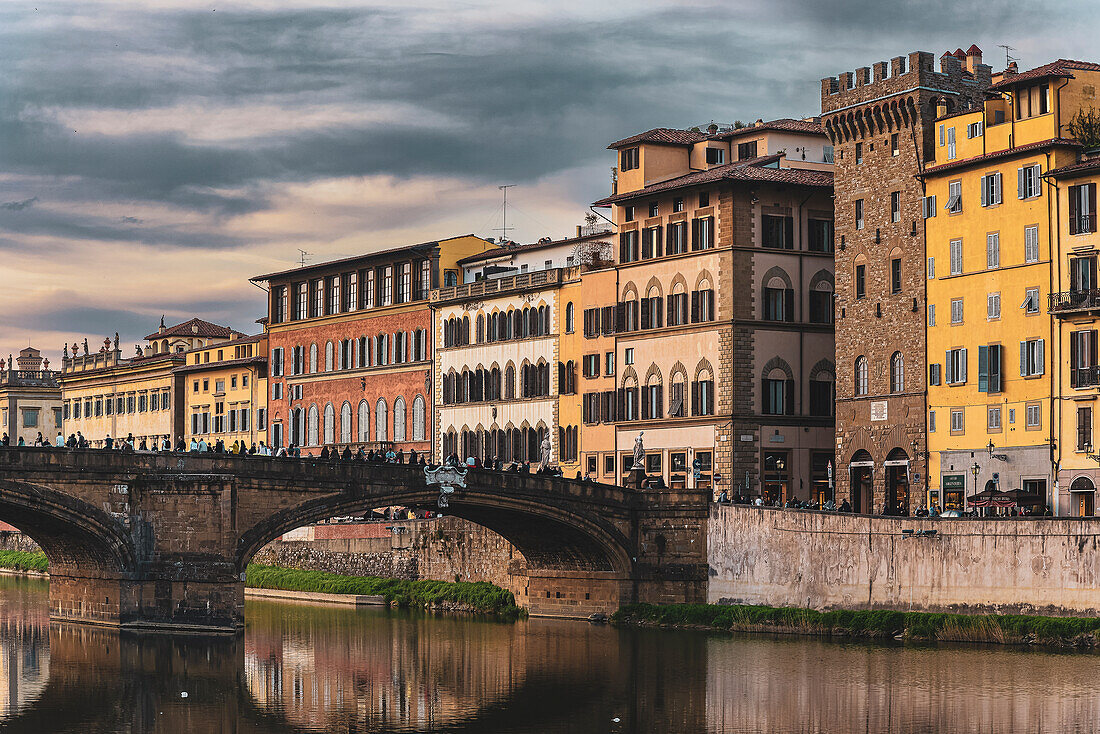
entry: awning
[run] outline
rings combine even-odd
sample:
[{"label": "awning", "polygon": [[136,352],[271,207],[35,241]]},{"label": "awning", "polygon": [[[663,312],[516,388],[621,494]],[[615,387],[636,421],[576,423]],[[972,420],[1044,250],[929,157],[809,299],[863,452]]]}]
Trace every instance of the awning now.
[{"label": "awning", "polygon": [[852,468],[866,468],[868,467],[873,468],[875,464],[873,461],[853,461],[848,465]]},{"label": "awning", "polygon": [[899,460],[886,460],[884,463],[885,466],[902,466],[907,467],[911,464],[909,459],[901,459]]}]

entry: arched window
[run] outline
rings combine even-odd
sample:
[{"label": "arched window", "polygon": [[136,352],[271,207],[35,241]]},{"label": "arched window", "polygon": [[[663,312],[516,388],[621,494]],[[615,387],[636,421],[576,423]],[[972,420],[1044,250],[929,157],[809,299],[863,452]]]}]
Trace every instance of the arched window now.
[{"label": "arched window", "polygon": [[893,354],[891,358],[890,387],[890,391],[893,393],[903,392],[905,388],[904,385],[904,362],[902,353],[899,351]]},{"label": "arched window", "polygon": [[861,355],[855,360],[854,381],[854,394],[857,396],[864,396],[868,394],[868,365],[867,358]]},{"label": "arched window", "polygon": [[461,321],[459,345],[470,345],[470,320],[468,316],[464,316]]},{"label": "arched window", "polygon": [[379,398],[376,405],[375,433],[376,437],[376,441],[382,442],[387,440],[387,405],[385,399]]},{"label": "arched window", "polygon": [[504,399],[514,399],[516,396],[516,382],[515,367],[510,362],[505,369],[504,384]]},{"label": "arched window", "polygon": [[330,403],[326,405],[324,415],[324,444],[330,445],[335,443],[335,410],[332,404]]},{"label": "arched window", "polygon": [[426,408],[426,404],[423,396],[417,395],[413,402],[412,423],[412,441],[421,441],[425,440]]},{"label": "arched window", "polygon": [[340,443],[345,444],[350,444],[353,440],[352,408],[349,402],[345,402],[341,409],[340,434]]},{"label": "arched window", "polygon": [[389,364],[388,337],[384,334],[378,334],[375,339],[375,364],[381,366]]},{"label": "arched window", "polygon": [[406,405],[403,397],[400,396],[395,399],[393,411],[393,430],[395,442],[402,442],[406,440]]},{"label": "arched window", "polygon": [[575,315],[574,304],[570,302],[566,304],[565,319],[565,333],[574,333]]},{"label": "arched window", "polygon": [[641,419],[654,419],[663,418],[663,387],[660,374],[654,370],[648,377],[646,385],[642,388],[641,403]]},{"label": "arched window", "polygon": [[477,343],[481,343],[485,342],[485,318],[483,314],[478,314],[476,320],[476,339]]},{"label": "arched window", "polygon": [[318,350],[316,344],[311,344],[310,347],[309,357],[310,361],[310,373],[316,373],[318,369]]},{"label": "arched window", "polygon": [[332,341],[327,341],[325,347],[325,371],[329,372],[333,370],[334,354],[333,356],[334,349]]},{"label": "arched window", "polygon": [[316,405],[311,405],[308,412],[308,419],[307,442],[307,446],[317,446],[319,443],[319,412]]},{"label": "arched window", "polygon": [[369,405],[366,400],[361,400],[358,406],[358,441],[364,443],[370,441],[369,426]]}]

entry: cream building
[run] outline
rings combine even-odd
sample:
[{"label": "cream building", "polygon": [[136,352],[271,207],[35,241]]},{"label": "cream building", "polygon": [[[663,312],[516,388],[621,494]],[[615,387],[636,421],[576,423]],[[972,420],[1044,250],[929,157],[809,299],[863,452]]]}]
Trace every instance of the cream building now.
[{"label": "cream building", "polygon": [[263,333],[248,337],[237,338],[235,334],[228,340],[185,353],[186,363],[173,371],[183,378],[179,401],[184,414],[184,441],[189,445],[192,439],[202,439],[212,445],[220,439],[228,449],[235,442],[242,442],[246,448],[268,442],[267,429],[267,334]]},{"label": "cream building", "polygon": [[0,359],[0,432],[8,435],[10,445],[18,445],[20,437],[28,445],[32,445],[40,432],[44,439],[52,444],[62,423],[61,391],[57,381],[57,372],[49,370],[49,361],[43,359],[39,350],[29,347],[20,351],[17,359],[10,357],[6,362]]},{"label": "cream building", "polygon": [[168,328],[163,321],[157,331],[147,336],[145,346],[136,345],[134,357],[123,358],[117,334],[114,341],[105,338],[98,352],[91,352],[87,341],[64,349],[62,371],[59,377],[66,437],[79,432],[95,447],[102,447],[107,436],[118,439],[133,435],[137,444],[144,438],[151,449],[154,441],[170,436],[174,440],[183,434],[183,413],[174,397],[182,391],[182,376],[173,370],[185,364],[185,352],[243,335],[228,328],[195,318]]}]

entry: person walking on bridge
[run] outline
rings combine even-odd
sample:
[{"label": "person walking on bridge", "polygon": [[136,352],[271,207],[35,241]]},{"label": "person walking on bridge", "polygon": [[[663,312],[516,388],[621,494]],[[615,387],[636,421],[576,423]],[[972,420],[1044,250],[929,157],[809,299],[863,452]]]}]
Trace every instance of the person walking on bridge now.
[{"label": "person walking on bridge", "polygon": [[55,446],[59,448],[63,448],[66,444],[65,439],[62,432],[59,429],[57,436],[55,440]]}]

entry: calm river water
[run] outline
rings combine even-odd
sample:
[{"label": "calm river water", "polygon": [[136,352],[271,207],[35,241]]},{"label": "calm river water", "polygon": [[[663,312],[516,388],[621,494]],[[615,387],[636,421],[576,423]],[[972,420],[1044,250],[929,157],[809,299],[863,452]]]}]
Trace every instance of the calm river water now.
[{"label": "calm river water", "polygon": [[1092,732],[1100,730],[1100,656],[982,647],[920,648],[593,627],[585,623],[536,620],[512,624],[372,609],[364,610],[249,601],[247,634],[237,640],[130,636],[96,628],[48,623],[45,582],[0,576],[0,732],[159,732],[183,734],[305,732],[601,732]]}]

